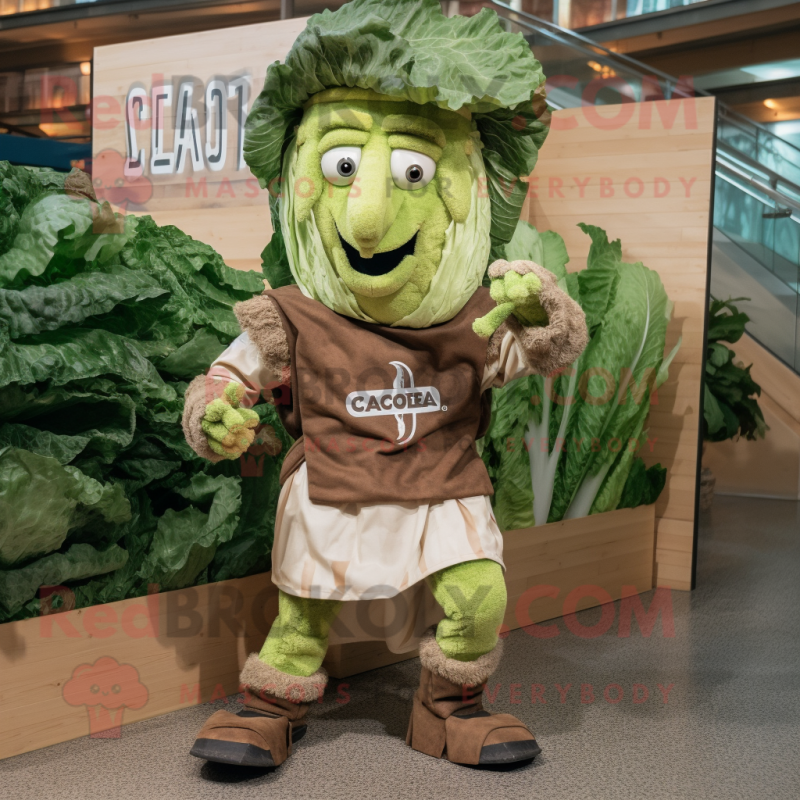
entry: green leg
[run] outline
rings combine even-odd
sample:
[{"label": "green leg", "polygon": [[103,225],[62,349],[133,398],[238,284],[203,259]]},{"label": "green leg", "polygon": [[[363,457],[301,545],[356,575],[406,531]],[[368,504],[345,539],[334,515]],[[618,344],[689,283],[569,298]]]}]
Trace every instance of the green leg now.
[{"label": "green leg", "polygon": [[287,674],[306,677],[312,675],[321,665],[327,650],[330,626],[342,607],[342,602],[327,600],[303,598],[287,594],[279,590],[279,613],[270,630],[259,656],[261,661]]},{"label": "green leg", "polygon": [[497,642],[497,635],[505,613],[507,596],[502,567],[494,561],[483,559],[454,565],[433,574],[428,578],[429,585],[435,598],[445,611],[446,618],[439,622],[436,633],[436,641],[446,656],[461,661],[473,661],[493,649]]}]

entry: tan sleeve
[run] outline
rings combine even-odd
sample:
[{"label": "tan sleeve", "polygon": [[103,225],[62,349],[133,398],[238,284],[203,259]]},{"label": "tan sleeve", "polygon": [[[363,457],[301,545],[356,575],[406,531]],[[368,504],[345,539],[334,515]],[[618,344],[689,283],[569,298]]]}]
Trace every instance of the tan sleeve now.
[{"label": "tan sleeve", "polygon": [[226,385],[232,380],[244,386],[245,392],[240,404],[246,407],[252,407],[258,403],[263,391],[271,389],[280,384],[281,376],[275,374],[274,370],[265,368],[260,354],[247,333],[243,333],[232,342],[229,346],[212,364],[208,372],[208,376]]},{"label": "tan sleeve", "polygon": [[532,272],[542,280],[542,288],[539,295],[542,306],[548,317],[547,326],[524,326],[512,315],[498,329],[489,340],[484,385],[500,387],[516,378],[533,374],[548,375],[564,368],[576,360],[589,342],[584,313],[579,304],[558,287],[556,277],[542,266],[529,261],[497,261],[488,268],[490,278],[500,277],[509,271],[525,274]]}]

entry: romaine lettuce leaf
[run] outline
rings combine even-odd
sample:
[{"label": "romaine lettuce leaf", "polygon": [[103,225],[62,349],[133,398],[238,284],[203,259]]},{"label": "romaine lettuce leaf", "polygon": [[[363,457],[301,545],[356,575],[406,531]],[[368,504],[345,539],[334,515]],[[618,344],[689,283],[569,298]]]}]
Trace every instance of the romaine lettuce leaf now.
[{"label": "romaine lettuce leaf", "polygon": [[32,599],[41,586],[61,586],[67,582],[79,580],[120,569],[125,565],[129,557],[128,552],[117,545],[112,545],[102,551],[87,544],[74,544],[65,553],[54,553],[16,570],[7,571],[0,569],[0,605],[7,616],[13,615],[28,601]]},{"label": "romaine lettuce leaf", "polygon": [[0,563],[6,587],[17,587],[9,603],[0,603],[0,621],[38,614],[37,579],[68,584],[78,607],[146,593],[150,584],[165,588],[205,581],[219,546],[236,538],[236,554],[222,555],[215,572],[242,575],[249,557],[255,569],[268,569],[271,532],[259,529],[259,520],[268,525],[277,501],[279,459],[270,457],[262,478],[248,487],[247,525],[240,518],[243,479],[236,464],[212,465],[193,454],[179,426],[187,380],[202,372],[239,331],[231,308],[264,289],[261,273],[231,270],[213,249],[172,227],[158,227],[151,218],[120,218],[94,199],[90,178],[77,171],[67,176],[0,163],[0,207],[9,213],[0,226]]},{"label": "romaine lettuce leaf", "polygon": [[654,499],[664,484],[654,471],[647,492],[641,490],[637,453],[642,446],[652,387],[666,379],[668,366],[678,346],[664,359],[666,329],[672,308],[657,274],[640,264],[622,263],[620,241],[609,242],[604,231],[589,225],[580,226],[593,239],[586,269],[567,275],[564,268],[568,258],[561,238],[551,232],[539,234],[526,223],[520,223],[512,241],[494,254],[498,257],[535,260],[559,277],[559,285],[581,304],[586,314],[591,341],[579,359],[559,376],[530,376],[493,392],[493,419],[482,452],[495,487],[494,508],[501,527],[511,529],[611,510],[636,497]]},{"label": "romaine lettuce leaf", "polygon": [[63,466],[55,459],[12,447],[5,447],[0,450],[0,565],[7,568],[37,555],[51,552],[61,547],[70,531],[88,522],[90,512],[96,512],[109,525],[123,522],[130,517],[130,508],[123,492],[112,484],[103,485],[71,466]]}]

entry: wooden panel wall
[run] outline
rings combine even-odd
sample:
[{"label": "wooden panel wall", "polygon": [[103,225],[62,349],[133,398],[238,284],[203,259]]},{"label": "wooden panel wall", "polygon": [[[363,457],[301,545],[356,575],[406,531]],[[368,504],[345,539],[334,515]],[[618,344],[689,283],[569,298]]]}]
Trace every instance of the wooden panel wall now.
[{"label": "wooden panel wall", "polygon": [[[260,255],[272,232],[267,204],[268,198],[246,166],[240,169],[237,160],[239,126],[237,84],[245,83],[248,109],[261,90],[268,65],[284,58],[307,19],[295,19],[235,27],[95,48],[94,61],[93,178],[109,201],[134,214],[150,214],[161,224],[171,224],[214,247],[233,268],[260,269]],[[145,110],[145,119],[133,122],[137,148],[146,152],[144,175],[137,180],[123,173],[123,160],[128,154],[126,123],[126,98],[133,87],[141,87],[151,99],[153,88],[166,85],[172,88],[172,105],[165,108],[162,151],[174,152],[180,84],[191,81],[193,88],[192,106],[197,111],[197,129],[203,157],[203,168],[195,170],[188,156],[181,173],[153,174],[151,167],[153,124],[151,102]],[[235,96],[225,99],[227,128],[226,153],[222,170],[211,171],[205,149],[209,143],[206,128],[206,91],[215,77]],[[216,137],[212,134],[210,145],[216,146]],[[217,117],[212,113],[212,128]]]},{"label": "wooden panel wall", "polygon": [[707,289],[709,226],[711,207],[715,111],[713,98],[699,98],[680,101],[570,109],[556,112],[552,128],[531,181],[525,215],[540,230],[553,229],[564,237],[571,260],[568,269],[572,271],[585,267],[590,241],[576,226],[582,221],[606,228],[610,239],[621,239],[625,261],[639,261],[658,272],[675,307],[667,338],[668,352],[682,336],[682,345],[671,368],[668,382],[658,390],[658,402],[651,410],[649,428],[653,450],[642,454],[648,465],[659,462],[668,468],[668,483],[656,507],[656,584],[677,589],[691,588],[699,427],[702,411],[700,397]]},{"label": "wooden panel wall", "polygon": [[[580,596],[574,610],[579,611],[618,599],[631,592],[631,586],[638,594],[653,587],[654,522],[655,514],[653,505],[612,511],[602,515],[509,531],[503,533],[508,597],[504,626],[507,632],[572,613],[567,597],[573,592]],[[383,641],[370,641],[330,645],[324,664],[332,677],[344,677],[417,656],[417,651],[400,654],[390,652]],[[556,587],[557,592],[542,595],[541,589]]]},{"label": "wooden panel wall", "polygon": [[[214,699],[235,695],[239,691],[238,674],[248,653],[259,650],[277,613],[278,591],[266,573],[252,577],[137,598],[0,625],[0,759],[94,733],[115,733],[107,729]],[[68,684],[77,672],[92,671],[92,680],[76,692]],[[116,684],[123,691],[101,695]],[[96,684],[101,692],[91,692],[90,684]]]}]

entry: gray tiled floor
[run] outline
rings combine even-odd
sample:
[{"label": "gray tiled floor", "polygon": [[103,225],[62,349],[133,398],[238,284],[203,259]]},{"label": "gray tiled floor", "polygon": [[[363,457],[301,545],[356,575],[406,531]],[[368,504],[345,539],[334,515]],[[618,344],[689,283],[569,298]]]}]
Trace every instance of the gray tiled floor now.
[{"label": "gray tiled floor", "polygon": [[[412,661],[347,680],[351,702],[338,704],[336,691],[314,711],[310,731],[288,763],[272,774],[213,767],[188,756],[191,741],[212,708],[204,705],[126,727],[120,740],[81,739],[0,762],[0,796],[15,800],[137,798],[279,798],[283,800],[383,800],[387,798],[544,798],[548,800],[697,798],[722,800],[800,797],[800,505],[788,502],[717,497],[713,511],[702,520],[697,591],[672,595],[675,637],[664,636],[661,619],[647,638],[634,622],[630,637],[619,637],[619,607],[609,631],[596,639],[575,636],[559,621],[559,636],[542,640],[519,630],[509,637],[505,661],[489,688],[498,688],[492,708],[511,711],[535,728],[544,752],[533,765],[510,773],[493,774],[454,766],[417,754],[405,746],[403,738],[418,666]],[[609,684],[618,684],[624,695],[619,703],[608,703],[603,694]],[[531,684],[542,684],[545,703],[531,704]],[[599,608],[578,615],[584,626],[600,620]],[[647,700],[633,703],[633,684],[646,687]],[[557,686],[570,687],[562,704]],[[659,685],[671,688],[666,703]]]}]

